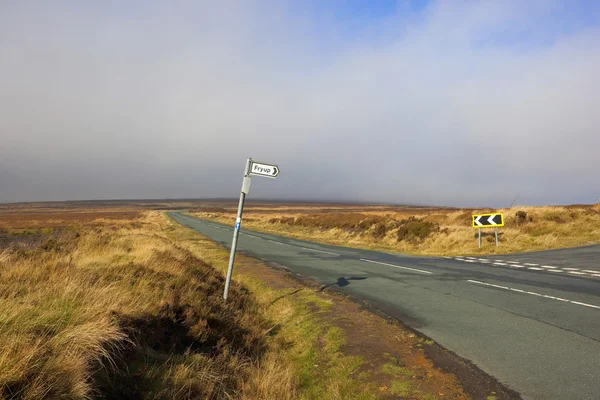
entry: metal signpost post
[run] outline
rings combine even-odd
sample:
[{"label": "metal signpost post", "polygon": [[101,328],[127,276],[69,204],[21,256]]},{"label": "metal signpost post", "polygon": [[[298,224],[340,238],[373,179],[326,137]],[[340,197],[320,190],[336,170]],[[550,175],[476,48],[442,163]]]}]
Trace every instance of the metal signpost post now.
[{"label": "metal signpost post", "polygon": [[238,207],[236,221],[234,229],[231,249],[223,297],[225,301],[227,300],[233,269],[237,244],[241,223],[245,198],[249,191],[251,179],[252,175],[274,178],[279,174],[279,169],[277,165],[255,162],[249,157],[246,162],[246,163]]},{"label": "metal signpost post", "polygon": [[502,213],[493,213],[489,214],[478,214],[472,215],[472,226],[478,229],[478,247],[481,248],[482,244],[482,236],[481,229],[487,227],[494,227],[495,234],[496,246],[498,246],[498,232],[497,227],[504,226],[504,219]]}]

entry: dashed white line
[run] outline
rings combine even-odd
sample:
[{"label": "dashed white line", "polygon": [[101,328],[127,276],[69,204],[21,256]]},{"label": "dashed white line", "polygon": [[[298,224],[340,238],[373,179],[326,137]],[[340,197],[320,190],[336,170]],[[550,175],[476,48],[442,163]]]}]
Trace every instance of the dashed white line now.
[{"label": "dashed white line", "polygon": [[455,260],[461,261],[465,261],[465,259],[461,258],[457,258],[459,257],[455,258]]},{"label": "dashed white line", "polygon": [[422,273],[427,274],[432,274],[432,272],[430,271],[422,270],[413,268],[405,267],[387,263],[364,259],[360,259],[361,261],[378,264],[384,265],[396,268],[408,270]]},{"label": "dashed white line", "polygon": [[467,262],[472,263],[476,262],[476,260],[470,259],[466,260],[463,261]]},{"label": "dashed white line", "polygon": [[563,270],[570,271],[578,271],[581,269],[577,268],[562,268]]},{"label": "dashed white line", "polygon": [[517,264],[520,262],[516,261],[506,261],[507,263],[512,264]]},{"label": "dashed white line", "polygon": [[531,270],[535,270],[539,271],[544,270],[543,268],[535,267],[529,267],[526,269]]},{"label": "dashed white line", "polygon": [[272,243],[278,244],[279,245],[283,245],[283,243],[272,240],[267,239],[267,241],[268,241]]},{"label": "dashed white line", "polygon": [[506,263],[498,262],[494,262],[493,265],[505,266],[507,265]]},{"label": "dashed white line", "polygon": [[552,270],[548,270],[548,272],[561,273],[565,271],[558,269],[550,269]]},{"label": "dashed white line", "polygon": [[494,260],[494,261],[502,263],[503,262],[505,261],[503,260]]},{"label": "dashed white line", "polygon": [[483,285],[497,288],[516,292],[550,299],[569,303],[588,307],[598,309],[600,309],[600,306],[595,305],[576,301],[570,300],[548,295],[523,290],[484,282],[473,280],[467,280],[468,282]]},{"label": "dashed white line", "polygon": [[474,260],[477,258],[473,257],[467,257],[465,258]]},{"label": "dashed white line", "polygon": [[582,270],[583,272],[587,272],[592,274],[596,274],[600,273],[600,271],[594,270]]},{"label": "dashed white line", "polygon": [[526,268],[523,265],[513,264],[508,265],[511,267],[518,268]]},{"label": "dashed white line", "polygon": [[310,248],[302,247],[299,248],[315,252],[323,253],[333,255],[339,256],[340,254],[335,253],[331,252],[323,251]]},{"label": "dashed white line", "polygon": [[566,271],[570,274],[583,275],[587,275],[587,273],[576,271]]},{"label": "dashed white line", "polygon": [[596,277],[600,277],[600,274],[593,274],[590,276]]},{"label": "dashed white line", "polygon": [[558,267],[552,266],[542,265],[541,268],[550,269],[555,269]]},{"label": "dashed white line", "polygon": [[523,263],[523,265],[530,266],[537,266],[540,264],[532,263]]}]

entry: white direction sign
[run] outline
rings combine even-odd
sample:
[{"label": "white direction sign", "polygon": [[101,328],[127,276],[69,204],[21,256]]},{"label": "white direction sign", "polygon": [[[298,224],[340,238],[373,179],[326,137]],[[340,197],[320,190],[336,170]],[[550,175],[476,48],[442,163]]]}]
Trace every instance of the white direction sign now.
[{"label": "white direction sign", "polygon": [[277,165],[273,165],[269,164],[256,162],[252,161],[250,171],[250,175],[263,176],[271,178],[275,178],[279,173],[279,169]]}]

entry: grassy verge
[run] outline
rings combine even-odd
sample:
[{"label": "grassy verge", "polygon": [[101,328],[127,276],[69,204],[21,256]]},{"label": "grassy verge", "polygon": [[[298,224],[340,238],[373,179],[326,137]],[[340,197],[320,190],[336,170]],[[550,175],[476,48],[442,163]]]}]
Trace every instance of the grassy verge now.
[{"label": "grassy verge", "polygon": [[[418,208],[380,209],[367,207],[345,211],[328,212],[319,208],[287,211],[276,208],[269,210],[264,208],[246,213],[244,227],[250,229],[330,244],[413,254],[434,255],[497,254],[579,246],[600,243],[600,203],[593,205],[527,207],[494,210],[486,209],[470,209]],[[492,229],[483,229],[483,246],[479,250],[476,238],[477,230],[471,227],[471,214],[486,212],[504,212],[506,226],[499,229],[500,246],[496,247]],[[234,216],[229,209],[203,211],[191,212],[197,216],[229,224],[233,224]]]},{"label": "grassy verge", "polygon": [[[112,220],[88,225],[31,234],[26,239],[17,231],[5,231],[0,260],[0,398],[38,399],[43,398],[207,398],[258,398],[251,389],[265,379],[257,365],[268,348],[267,331],[269,323],[248,291],[238,285],[233,286],[233,300],[225,305],[221,300],[222,276],[207,263],[177,245],[162,232],[163,216],[157,213],[151,213],[136,220]],[[287,398],[293,386],[282,380],[281,385],[272,387],[274,397]]]}]

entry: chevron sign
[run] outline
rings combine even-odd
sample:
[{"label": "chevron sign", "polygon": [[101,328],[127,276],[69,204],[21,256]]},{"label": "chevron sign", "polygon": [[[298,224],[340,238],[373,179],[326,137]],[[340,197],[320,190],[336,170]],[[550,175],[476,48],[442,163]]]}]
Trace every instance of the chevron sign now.
[{"label": "chevron sign", "polygon": [[472,215],[472,225],[474,228],[493,227],[497,227],[504,226],[504,219],[502,213],[494,213],[490,214],[480,214]]}]

